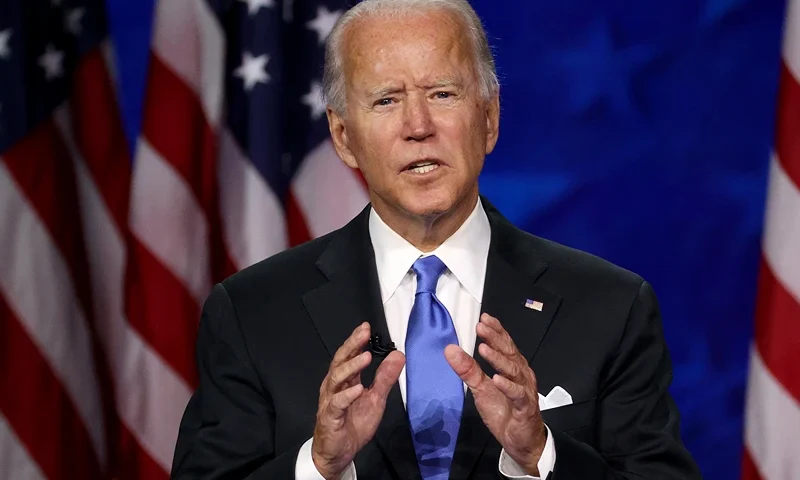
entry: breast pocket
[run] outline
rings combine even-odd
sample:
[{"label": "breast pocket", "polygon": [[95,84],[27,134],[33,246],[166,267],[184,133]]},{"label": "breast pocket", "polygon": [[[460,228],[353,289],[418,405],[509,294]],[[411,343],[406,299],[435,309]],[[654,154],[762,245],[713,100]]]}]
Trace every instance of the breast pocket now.
[{"label": "breast pocket", "polygon": [[541,412],[543,420],[551,430],[562,432],[567,432],[591,425],[594,421],[595,409],[595,398],[592,399],[560,407],[548,409]]}]

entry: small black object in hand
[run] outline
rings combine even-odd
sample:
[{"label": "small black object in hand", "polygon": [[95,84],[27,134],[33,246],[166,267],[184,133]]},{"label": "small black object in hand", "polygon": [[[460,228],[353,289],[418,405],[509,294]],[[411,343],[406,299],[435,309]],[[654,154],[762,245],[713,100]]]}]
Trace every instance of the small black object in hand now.
[{"label": "small black object in hand", "polygon": [[385,357],[392,351],[396,350],[395,344],[392,342],[383,343],[381,339],[381,333],[376,333],[370,338],[369,343],[369,349],[371,353],[380,357]]}]

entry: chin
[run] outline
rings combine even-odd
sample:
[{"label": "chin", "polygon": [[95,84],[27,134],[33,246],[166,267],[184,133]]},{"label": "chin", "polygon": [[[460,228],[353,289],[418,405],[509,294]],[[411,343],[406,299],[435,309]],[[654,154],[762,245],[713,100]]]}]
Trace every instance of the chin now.
[{"label": "chin", "polygon": [[413,196],[409,195],[400,203],[406,211],[411,214],[418,217],[436,217],[451,211],[458,203],[457,199],[453,195],[431,194],[422,194]]}]

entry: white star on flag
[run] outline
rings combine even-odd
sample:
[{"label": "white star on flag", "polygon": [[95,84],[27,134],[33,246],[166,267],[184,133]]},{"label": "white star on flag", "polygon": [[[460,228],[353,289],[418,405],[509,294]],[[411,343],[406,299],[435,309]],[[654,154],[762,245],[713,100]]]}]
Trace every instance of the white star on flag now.
[{"label": "white star on flag", "polygon": [[11,52],[9,45],[9,40],[12,33],[12,29],[7,29],[0,32],[0,58],[5,59],[9,59]]},{"label": "white star on flag", "polygon": [[273,0],[239,0],[240,2],[247,3],[248,7],[248,12],[249,16],[253,16],[253,15],[257,14],[261,7],[270,7],[274,6]]},{"label": "white star on flag", "polygon": [[307,23],[307,27],[317,32],[320,44],[324,44],[328,36],[331,32],[337,20],[342,14],[342,12],[338,10],[333,12],[329,11],[325,6],[319,6],[317,12],[317,17],[311,22]]},{"label": "white star on flag", "polygon": [[48,45],[44,54],[41,55],[38,60],[38,64],[45,70],[45,76],[48,81],[63,75],[63,68],[64,52],[54,49],[53,45]]},{"label": "white star on flag", "polygon": [[322,85],[317,81],[312,82],[311,91],[302,97],[302,103],[310,107],[311,111],[311,116],[313,120],[317,120],[319,118],[326,112],[327,106],[323,99]]},{"label": "white star on flag", "polygon": [[85,13],[85,8],[76,8],[71,10],[70,10],[66,17],[65,26],[66,30],[76,36],[81,34],[82,30],[82,19]]},{"label": "white star on flag", "polygon": [[262,83],[266,84],[271,77],[264,71],[269,60],[269,56],[264,54],[254,58],[249,52],[243,52],[242,65],[234,71],[234,75],[244,80],[245,90],[249,92],[258,83]]}]

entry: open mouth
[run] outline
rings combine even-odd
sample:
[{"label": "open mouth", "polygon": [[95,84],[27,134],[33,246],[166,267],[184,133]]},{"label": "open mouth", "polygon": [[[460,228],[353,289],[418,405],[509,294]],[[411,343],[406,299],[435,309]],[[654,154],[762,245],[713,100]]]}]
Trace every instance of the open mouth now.
[{"label": "open mouth", "polygon": [[438,162],[430,160],[425,160],[410,164],[406,169],[406,171],[419,174],[423,174],[431,172],[435,170],[441,166]]}]

